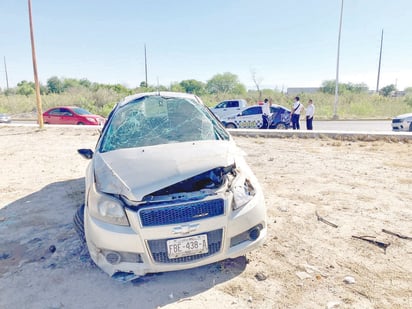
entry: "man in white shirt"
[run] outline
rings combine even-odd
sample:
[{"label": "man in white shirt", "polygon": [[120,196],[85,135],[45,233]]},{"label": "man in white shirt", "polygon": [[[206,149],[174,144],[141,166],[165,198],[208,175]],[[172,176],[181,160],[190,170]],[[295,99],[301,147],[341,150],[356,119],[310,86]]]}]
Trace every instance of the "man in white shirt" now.
[{"label": "man in white shirt", "polygon": [[295,100],[291,114],[291,119],[293,130],[298,129],[299,131],[300,127],[299,121],[301,110],[302,112],[303,106],[300,102],[300,99],[297,95],[294,100]]},{"label": "man in white shirt", "polygon": [[307,108],[306,109],[306,126],[307,130],[313,130],[313,119],[315,111],[315,107],[313,103],[312,99],[309,99]]},{"label": "man in white shirt", "polygon": [[271,118],[271,115],[270,108],[272,104],[272,99],[268,100],[270,99],[265,98],[262,107],[262,121],[263,123],[261,127],[259,128],[264,129],[265,129],[269,128],[270,124],[269,122]]}]

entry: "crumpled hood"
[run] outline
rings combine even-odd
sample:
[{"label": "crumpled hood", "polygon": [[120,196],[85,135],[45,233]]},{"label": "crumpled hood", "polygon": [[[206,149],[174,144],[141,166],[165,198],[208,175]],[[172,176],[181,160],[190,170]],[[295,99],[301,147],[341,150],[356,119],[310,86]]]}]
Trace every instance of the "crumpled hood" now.
[{"label": "crumpled hood", "polygon": [[97,189],[103,192],[122,195],[133,201],[141,201],[144,196],[181,181],[217,167],[225,167],[235,162],[235,157],[239,155],[241,150],[237,148],[233,141],[202,141],[198,142],[188,142],[176,144],[167,144],[136,148],[121,149],[104,153],[95,152],[93,160]]}]

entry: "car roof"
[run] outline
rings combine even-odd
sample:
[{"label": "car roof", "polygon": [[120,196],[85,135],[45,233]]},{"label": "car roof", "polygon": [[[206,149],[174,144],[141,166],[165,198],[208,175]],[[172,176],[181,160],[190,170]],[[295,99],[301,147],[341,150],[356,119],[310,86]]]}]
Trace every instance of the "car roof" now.
[{"label": "car roof", "polygon": [[412,113],[405,113],[407,114],[402,114],[395,117],[396,118],[405,118],[412,117]]},{"label": "car roof", "polygon": [[[272,104],[271,107],[283,108],[284,109],[289,111],[289,109],[283,106],[276,104]],[[246,109],[254,107],[262,107],[262,105],[258,104],[254,105],[248,106],[244,109]]]},{"label": "car roof", "polygon": [[76,108],[80,108],[77,106],[68,106],[64,105],[66,106],[57,106],[49,108],[48,110],[50,110],[58,108],[67,108],[71,109]]},{"label": "car roof", "polygon": [[121,106],[140,98],[150,96],[158,96],[174,98],[183,98],[195,100],[199,102],[199,103],[203,102],[195,95],[186,93],[177,92],[161,91],[159,92],[150,92],[140,93],[125,97],[123,100],[118,103]]}]

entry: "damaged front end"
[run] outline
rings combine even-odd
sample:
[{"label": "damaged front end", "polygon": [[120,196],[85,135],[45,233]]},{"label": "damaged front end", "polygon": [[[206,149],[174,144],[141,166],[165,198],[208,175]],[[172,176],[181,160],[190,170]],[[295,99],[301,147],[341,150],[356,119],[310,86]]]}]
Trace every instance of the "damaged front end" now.
[{"label": "damaged front end", "polygon": [[[86,191],[84,215],[84,226],[86,242],[92,259],[97,265],[114,278],[125,281],[150,273],[169,271],[191,268],[243,255],[262,244],[267,233],[265,204],[262,190],[259,183],[230,136],[223,138],[222,127],[217,123],[219,135],[208,135],[203,139],[134,147],[130,144],[116,148],[112,145],[122,145],[111,136],[105,138],[104,134],[108,132],[114,136],[117,132],[106,127],[95,154],[89,156],[93,158],[86,174]],[[167,112],[171,114],[174,109],[168,106]],[[169,96],[167,103],[171,105]],[[201,127],[209,127],[203,123]]]}]

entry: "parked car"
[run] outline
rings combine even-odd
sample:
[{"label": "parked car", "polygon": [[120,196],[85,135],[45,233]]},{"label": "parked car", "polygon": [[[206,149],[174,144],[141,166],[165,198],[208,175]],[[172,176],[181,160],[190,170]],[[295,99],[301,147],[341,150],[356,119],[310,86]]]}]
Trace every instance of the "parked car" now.
[{"label": "parked car", "polygon": [[407,131],[412,132],[412,113],[407,113],[409,114],[404,114],[397,116],[396,117],[392,119],[392,130],[395,131]]},{"label": "parked car", "polygon": [[[226,128],[234,129],[235,128],[247,128],[258,129],[263,125],[262,116],[262,105],[254,105],[243,110],[241,113],[221,119]],[[271,108],[271,112],[272,116],[269,120],[269,129],[285,129],[289,128],[290,124],[290,110],[282,106],[278,105],[272,104]]]},{"label": "parked car", "polygon": [[246,100],[242,99],[238,99],[234,100],[226,100],[219,103],[213,108],[210,110],[220,119],[236,114],[240,113],[243,109],[247,107],[247,103]]},{"label": "parked car", "polygon": [[11,123],[11,116],[7,114],[1,113],[0,116],[0,123]]},{"label": "parked car", "polygon": [[92,260],[109,275],[124,282],[149,273],[187,269],[243,255],[262,244],[267,233],[266,212],[263,192],[260,185],[231,136],[198,97],[190,94],[166,92],[143,93],[128,97],[115,106],[103,128],[95,149],[79,149],[80,154],[91,161],[87,168],[85,180],[85,203],[74,215],[75,227],[81,237],[85,239]]},{"label": "parked car", "polygon": [[95,115],[84,109],[79,107],[73,106],[62,106],[51,108],[43,113],[43,122],[46,124],[51,124],[84,125],[103,125],[105,122],[105,118],[99,115]]}]

